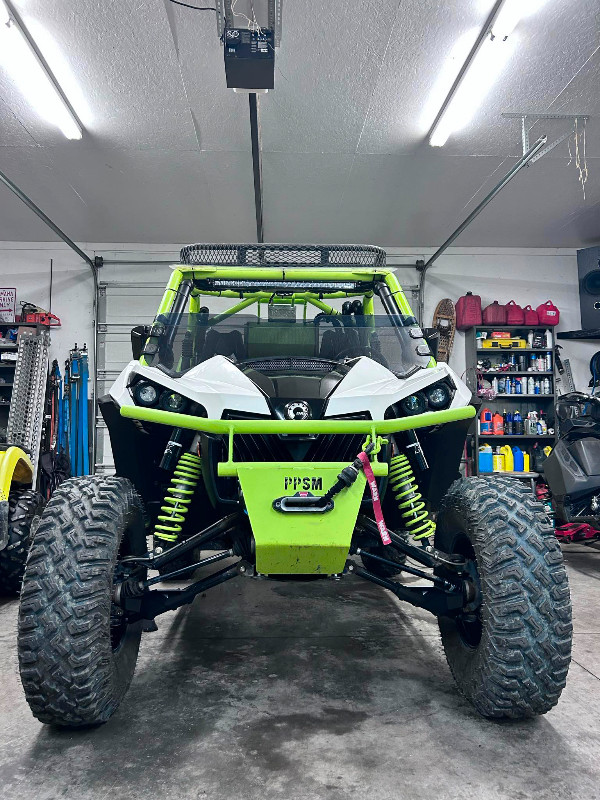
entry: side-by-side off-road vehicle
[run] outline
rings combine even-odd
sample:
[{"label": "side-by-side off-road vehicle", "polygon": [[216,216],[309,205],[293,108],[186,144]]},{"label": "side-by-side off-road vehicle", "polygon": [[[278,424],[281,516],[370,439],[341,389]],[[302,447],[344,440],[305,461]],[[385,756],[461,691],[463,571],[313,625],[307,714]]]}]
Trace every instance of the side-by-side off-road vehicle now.
[{"label": "side-by-side off-road vehicle", "polygon": [[154,618],[237,576],[356,576],[384,587],[401,600],[437,615],[446,657],[459,688],[483,716],[519,718],[543,713],[555,706],[566,680],[571,648],[571,599],[560,550],[543,510],[523,484],[505,477],[459,478],[466,435],[476,413],[477,400],[447,364],[436,362],[392,270],[385,266],[385,252],[375,247],[292,245],[193,245],[183,249],[152,326],[133,329],[134,356],[99,405],[111,436],[116,475],[69,479],[54,493],[37,528],[25,571],[19,618],[19,654],[22,683],[33,714],[44,723],[76,727],[105,722],[119,706],[133,676],[142,631],[156,629]]}]

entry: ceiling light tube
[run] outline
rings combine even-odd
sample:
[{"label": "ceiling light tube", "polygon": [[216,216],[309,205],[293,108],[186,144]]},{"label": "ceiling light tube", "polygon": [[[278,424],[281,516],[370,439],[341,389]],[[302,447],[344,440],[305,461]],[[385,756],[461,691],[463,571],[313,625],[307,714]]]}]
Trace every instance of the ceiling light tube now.
[{"label": "ceiling light tube", "polygon": [[34,41],[9,2],[0,0],[0,64],[5,67],[34,110],[47,121],[59,128],[68,139],[76,140],[82,138],[83,128],[76,114]]},{"label": "ceiling light tube", "polygon": [[451,134],[467,125],[501,71],[513,48],[513,42],[508,39],[522,17],[531,13],[539,7],[544,0],[497,0],[481,32],[457,76],[430,129],[429,142],[431,146],[440,147],[444,145]]}]

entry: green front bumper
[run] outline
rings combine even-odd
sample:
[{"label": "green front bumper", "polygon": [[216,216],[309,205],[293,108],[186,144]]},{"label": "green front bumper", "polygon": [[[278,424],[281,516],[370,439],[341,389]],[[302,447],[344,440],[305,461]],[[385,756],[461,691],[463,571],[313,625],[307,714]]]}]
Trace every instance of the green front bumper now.
[{"label": "green front bumper", "polygon": [[[269,574],[335,574],[343,571],[365,487],[365,477],[361,473],[355,483],[335,496],[333,510],[324,513],[306,512],[280,512],[273,509],[273,500],[283,496],[292,496],[299,491],[308,491],[315,495],[323,495],[335,483],[337,476],[347,464],[339,462],[234,462],[233,457],[233,437],[237,434],[288,434],[292,433],[333,434],[364,434],[366,439],[375,441],[378,436],[471,418],[476,414],[473,407],[426,413],[401,419],[366,421],[358,420],[218,420],[173,413],[155,409],[128,406],[121,409],[122,416],[133,419],[228,436],[228,460],[218,464],[218,474],[223,477],[238,477],[256,544],[256,567],[258,572]],[[387,464],[378,462],[375,454],[372,465],[375,476],[387,476]]]}]

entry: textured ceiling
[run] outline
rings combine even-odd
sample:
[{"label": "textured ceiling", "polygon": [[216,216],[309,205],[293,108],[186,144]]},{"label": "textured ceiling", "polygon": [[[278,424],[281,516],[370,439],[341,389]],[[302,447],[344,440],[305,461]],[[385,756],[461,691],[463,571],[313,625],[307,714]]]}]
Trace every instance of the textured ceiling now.
[{"label": "textured ceiling", "polygon": [[[428,97],[456,41],[471,41],[485,21],[493,0],[298,0],[284,3],[282,46],[276,54],[276,91],[260,98],[266,240],[371,242],[389,246],[433,246],[440,243],[520,156],[519,122],[502,119],[501,112],[526,110],[599,115],[587,128],[588,181],[584,200],[566,142],[518,176],[456,243],[477,246],[583,246],[600,241],[600,7],[597,0],[549,0],[515,30],[512,56],[470,124],[438,150],[426,143]],[[80,241],[145,242],[254,240],[255,232],[247,97],[227,90],[214,13],[192,11],[161,0],[13,0],[82,118],[86,129],[82,142],[68,141],[34,114],[8,76],[0,70],[0,167],[73,238]],[[0,186],[0,240],[48,240],[48,230],[5,188]],[[532,139],[545,131],[551,139],[565,132],[565,122],[538,122],[531,132]]]}]

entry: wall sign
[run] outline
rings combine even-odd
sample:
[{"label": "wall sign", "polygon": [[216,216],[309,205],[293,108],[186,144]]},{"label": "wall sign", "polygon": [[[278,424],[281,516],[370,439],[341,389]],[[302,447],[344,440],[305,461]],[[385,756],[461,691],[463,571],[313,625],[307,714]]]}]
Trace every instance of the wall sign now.
[{"label": "wall sign", "polygon": [[16,315],[16,288],[0,288],[0,322],[14,322]]}]

